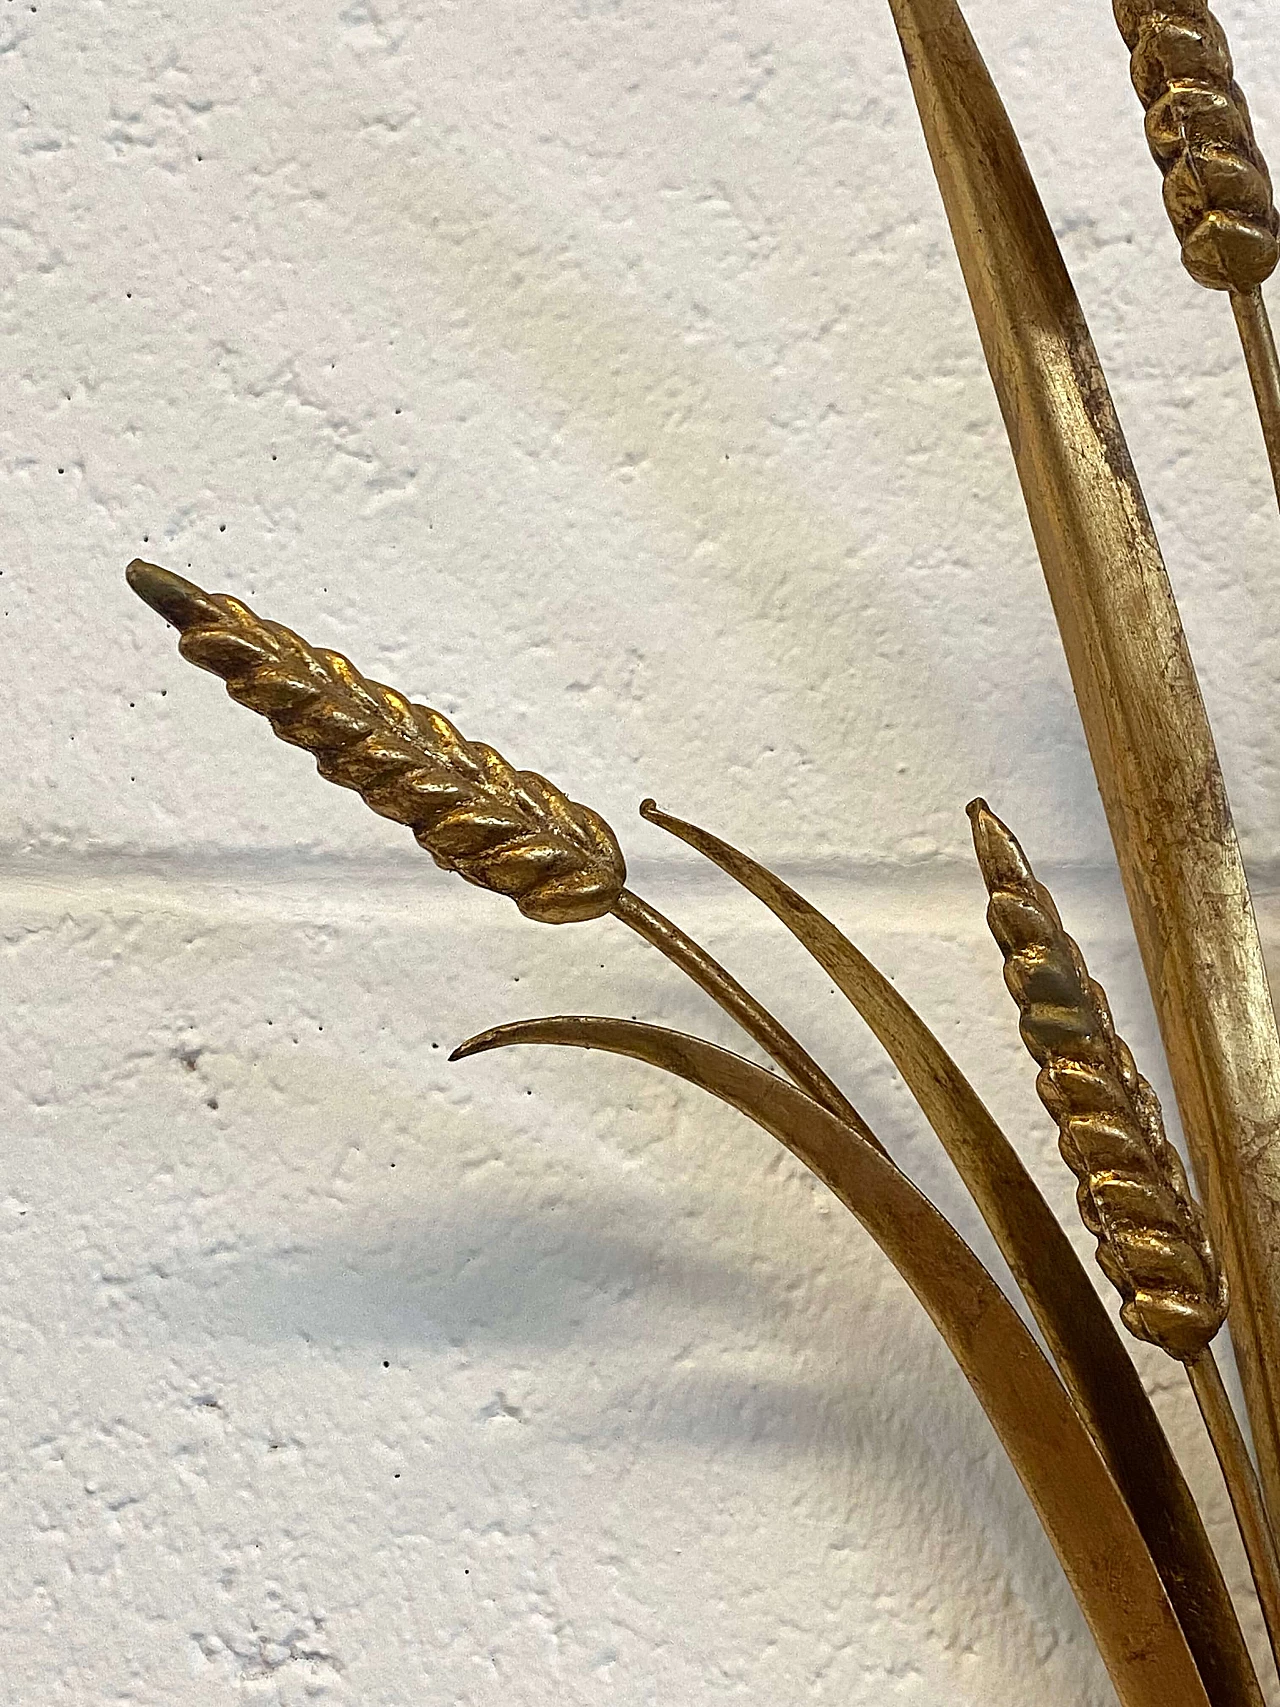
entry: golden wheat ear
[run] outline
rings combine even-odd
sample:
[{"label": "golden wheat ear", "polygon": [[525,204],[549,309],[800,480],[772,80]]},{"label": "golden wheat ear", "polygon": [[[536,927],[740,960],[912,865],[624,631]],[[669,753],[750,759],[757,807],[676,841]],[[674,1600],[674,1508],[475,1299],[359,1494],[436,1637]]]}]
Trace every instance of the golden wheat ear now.
[{"label": "golden wheat ear", "polygon": [[1164,176],[1164,202],[1189,274],[1207,288],[1248,292],[1267,280],[1280,261],[1280,226],[1267,167],[1257,143],[1245,97],[1235,80],[1231,54],[1223,29],[1203,0],[1114,0],[1115,17],[1130,53],[1133,84],[1146,112],[1146,133],[1149,147]]},{"label": "golden wheat ear", "polygon": [[1166,1137],[1158,1099],[1115,1030],[1105,991],[1091,978],[1077,944],[1066,932],[1050,894],[1037,880],[1016,838],[981,799],[968,807],[979,865],[989,892],[988,924],[1005,958],[1005,981],[1018,1007],[1022,1040],[1040,1066],[1037,1093],[1057,1124],[1062,1154],[1078,1180],[1077,1198],[1083,1223],[1098,1241],[1097,1262],[1123,1298],[1121,1317],[1130,1331],[1184,1362],[1198,1358],[1222,1325],[1227,1309],[1226,1283],[1201,1210],[1193,1198],[1181,1160]]},{"label": "golden wheat ear", "polygon": [[365,677],[341,654],[313,646],[284,626],[262,619],[233,596],[209,593],[170,571],[138,559],[125,572],[132,590],[182,633],[178,648],[185,659],[223,678],[232,698],[267,717],[277,737],[312,752],[322,777],[358,792],[371,809],[409,827],[437,864],[479,886],[510,896],[528,918],[552,924],[599,918],[612,910],[625,884],[626,868],[617,840],[604,820],[534,772],[516,770],[490,746],[466,740],[445,716]]},{"label": "golden wheat ear", "polygon": [[260,618],[230,595],[210,594],[170,571],[136,559],[125,573],[132,590],[182,632],[179,649],[185,658],[225,679],[230,696],[267,716],[277,736],[314,753],[321,776],[357,791],[373,810],[409,826],[438,863],[480,886],[510,895],[528,918],[555,924],[614,915],[666,956],[739,1023],[756,1042],[822,1105],[860,1131],[867,1131],[855,1108],[794,1038],[692,939],[625,887],[625,862],[614,835],[604,820],[535,773],[515,771],[492,747],[466,741],[446,717],[362,676],[343,655],[311,646],[286,627]]}]

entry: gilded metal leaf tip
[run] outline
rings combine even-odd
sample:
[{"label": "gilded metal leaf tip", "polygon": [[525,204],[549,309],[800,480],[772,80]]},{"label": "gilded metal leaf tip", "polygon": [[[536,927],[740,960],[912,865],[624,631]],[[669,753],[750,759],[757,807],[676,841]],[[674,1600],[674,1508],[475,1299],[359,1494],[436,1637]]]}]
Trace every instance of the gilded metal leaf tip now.
[{"label": "gilded metal leaf tip", "polygon": [[212,594],[158,566],[136,559],[125,573],[132,590],[181,632],[181,656],[224,679],[230,697],[267,717],[277,737],[311,751],[322,777],[356,791],[375,812],[408,826],[437,864],[479,886],[510,896],[527,918],[557,924],[593,919],[611,912],[626,882],[625,861],[613,832],[597,813],[575,802],[537,773],[516,770],[489,745],[467,741],[445,716],[363,676],[342,654],[313,646],[284,626],[263,619],[230,595]]},{"label": "gilded metal leaf tip", "polygon": [[1090,976],[1078,946],[1065,930],[1049,891],[1037,881],[1015,836],[979,799],[968,807],[979,865],[989,893],[988,924],[1005,957],[1005,981],[1019,1009],[1022,1040],[1041,1067],[1036,1086],[1041,1100],[1057,1124],[1062,1154],[1078,1180],[1077,1200],[1084,1225],[1098,1241],[1097,1261],[1123,1299],[1121,1318],[1132,1333],[1187,1363],[1199,1357],[1221,1326],[1227,1310],[1227,1285],[1200,1208],[1192,1196],[1182,1162],[1166,1137],[1158,1099],[1115,1030],[1105,992]]},{"label": "gilded metal leaf tip", "polygon": [[1182,249],[1183,264],[1194,279],[1208,288],[1248,292],[1268,278],[1280,261],[1280,225],[1267,166],[1257,143],[1245,97],[1235,81],[1231,52],[1223,29],[1203,0],[1114,0],[1115,17],[1130,53],[1132,81],[1146,112],[1146,137],[1164,176],[1164,204]]}]

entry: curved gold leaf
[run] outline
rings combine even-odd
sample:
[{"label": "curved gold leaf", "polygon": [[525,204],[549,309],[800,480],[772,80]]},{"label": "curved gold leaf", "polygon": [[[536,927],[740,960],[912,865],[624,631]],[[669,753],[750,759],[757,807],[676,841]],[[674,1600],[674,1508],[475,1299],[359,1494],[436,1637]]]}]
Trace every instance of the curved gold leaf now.
[{"label": "curved gold leaf", "polygon": [[1173,1084],[1216,1243],[1225,1256],[1233,1299],[1229,1328],[1240,1362],[1264,1488],[1274,1517],[1280,1512],[1280,1104],[1280,1046],[1254,914],[1206,712],[1155,535],[1099,361],[1052,230],[1006,113],[955,0],[890,0],[928,147],[1009,438],[1075,690],[1168,1057]]},{"label": "curved gold leaf", "polygon": [[494,1029],[462,1044],[454,1059],[517,1043],[559,1044],[601,1050],[648,1062],[701,1087],[747,1115],[806,1164],[855,1215],[900,1272],[938,1328],[978,1397],[1031,1499],[1087,1619],[1123,1707],[1207,1707],[1209,1699],[1148,1548],[1102,1457],[1053,1370],[1010,1302],[951,1225],[889,1160],[792,1085],[761,1068],[702,1040],[653,1026],[607,1018],[572,1017],[527,1021]]},{"label": "curved gold leaf", "polygon": [[895,987],[833,923],[774,873],[716,836],[645,801],[641,815],[702,853],[766,905],[805,947],[851,1003],[885,1049],[955,1165],[1035,1316],[1076,1405],[1101,1449],[1151,1551],[1215,1704],[1261,1703],[1262,1697],[1235,1611],[1194,1499],[1110,1316],[1060,1225],[1008,1139],[949,1054]]}]

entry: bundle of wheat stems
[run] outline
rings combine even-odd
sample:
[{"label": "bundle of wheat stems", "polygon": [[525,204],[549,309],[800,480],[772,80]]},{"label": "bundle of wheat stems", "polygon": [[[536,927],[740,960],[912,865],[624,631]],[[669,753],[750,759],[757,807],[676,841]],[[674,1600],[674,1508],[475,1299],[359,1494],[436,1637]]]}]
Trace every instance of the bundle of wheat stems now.
[{"label": "bundle of wheat stems", "polygon": [[[1120,1322],[1185,1367],[1223,1470],[1274,1653],[1280,1646],[1280,1220],[1280,1046],[1252,910],[1207,719],[1151,524],[1080,308],[1003,107],[954,0],[889,0],[1020,475],[1156,1005],[1204,1209],[1166,1132],[1157,1097],[1116,1032],[1109,1004],[1014,836],[981,800],[968,809],[1005,976],[1101,1269],[1121,1297]],[[768,870],[708,832],[643,803],[643,815],[699,850],[768,906],[815,958],[880,1039],[965,1181],[1043,1332],[1047,1357],[976,1256],[898,1168],[844,1093],[792,1035],[688,935],[629,890],[618,840],[599,815],[330,652],[153,564],[129,566],[132,588],[181,632],[180,650],[375,811],[408,827],[440,866],[512,899],[527,918],[556,925],[615,917],[661,950],[737,1021],[786,1078],[695,1038],[635,1022],[578,1016],[504,1026],[461,1045],[454,1059],[521,1042],[595,1048],[653,1063],[736,1106],[800,1156],[863,1223],[917,1293],[982,1402],[1057,1551],[1124,1707],[1261,1707],[1263,1693],[1201,1517],[1107,1309],[1016,1152],[929,1028],[835,925]],[[1280,259],[1280,222],[1223,31],[1201,0],[1115,1],[1184,264],[1200,283],[1230,292],[1280,488],[1280,376],[1260,288]],[[1226,1320],[1242,1371],[1257,1467],[1230,1404],[1210,1346]]]}]

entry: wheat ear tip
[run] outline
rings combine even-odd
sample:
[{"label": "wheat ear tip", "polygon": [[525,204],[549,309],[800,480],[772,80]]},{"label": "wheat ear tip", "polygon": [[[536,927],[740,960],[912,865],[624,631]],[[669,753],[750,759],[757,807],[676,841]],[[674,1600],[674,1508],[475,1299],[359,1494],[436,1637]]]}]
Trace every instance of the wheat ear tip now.
[{"label": "wheat ear tip", "polygon": [[583,922],[613,911],[626,881],[625,862],[613,832],[601,817],[534,772],[518,771],[488,745],[466,740],[447,718],[364,676],[341,654],[311,645],[289,629],[261,619],[234,597],[209,594],[177,574],[137,558],[125,571],[130,588],[181,633],[179,652],[190,662],[223,678],[231,698],[266,717],[277,737],[311,752],[323,777],[357,792],[375,812],[407,826],[438,865],[481,887],[510,896],[525,916],[546,923]]},{"label": "wheat ear tip", "polygon": [[988,887],[1023,888],[1035,881],[1028,861],[1017,839],[994,813],[983,798],[979,797],[970,802],[966,810],[970,820],[974,845],[979,865]]},{"label": "wheat ear tip", "polygon": [[209,624],[224,620],[222,612],[201,588],[177,574],[137,557],[127,566],[125,573],[126,581],[134,593],[173,626],[181,630],[201,622]]}]

